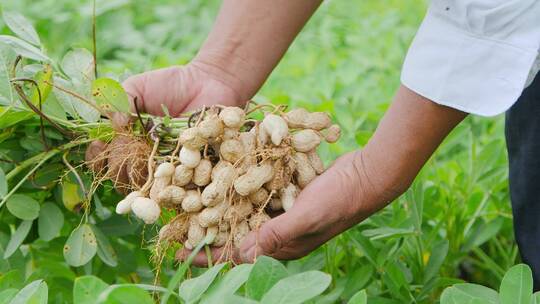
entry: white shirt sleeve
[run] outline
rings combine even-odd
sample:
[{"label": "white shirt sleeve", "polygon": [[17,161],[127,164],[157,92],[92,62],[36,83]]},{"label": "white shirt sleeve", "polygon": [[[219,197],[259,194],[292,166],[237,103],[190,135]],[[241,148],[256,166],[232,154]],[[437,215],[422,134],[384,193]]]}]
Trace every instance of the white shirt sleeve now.
[{"label": "white shirt sleeve", "polygon": [[416,35],[405,59],[401,77],[403,85],[423,96],[437,103],[470,113],[486,116],[497,115],[507,110],[518,98],[540,68],[540,0],[432,0],[426,16]]}]

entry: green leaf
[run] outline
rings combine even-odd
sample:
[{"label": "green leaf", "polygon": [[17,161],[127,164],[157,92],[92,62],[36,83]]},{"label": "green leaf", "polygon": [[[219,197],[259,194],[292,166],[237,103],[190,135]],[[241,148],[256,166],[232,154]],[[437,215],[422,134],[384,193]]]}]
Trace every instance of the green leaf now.
[{"label": "green leaf", "polygon": [[42,280],[37,280],[30,283],[18,292],[16,296],[11,300],[10,304],[47,304],[48,296],[48,287],[46,283]]},{"label": "green leaf", "polygon": [[[339,300],[339,299],[346,298],[344,294],[345,288],[344,281],[338,279],[339,282],[337,283],[335,287],[334,287],[326,293],[318,296],[309,301],[309,302],[324,304],[332,304],[340,301]],[[354,291],[353,294],[354,296]]]},{"label": "green leaf", "polygon": [[56,99],[54,95],[49,98],[51,92],[53,88],[52,84],[53,82],[53,71],[51,65],[45,64],[42,70],[38,71],[34,77],[34,79],[38,85],[37,88],[33,85],[31,101],[34,105],[39,108],[40,101],[41,99],[41,106],[42,112],[49,116],[58,118],[62,120],[66,120],[65,110],[58,100]]},{"label": "green leaf", "polygon": [[94,304],[102,292],[107,289],[108,285],[100,279],[94,276],[83,276],[75,279],[73,290],[73,300],[74,304]]},{"label": "green leaf", "polygon": [[[133,284],[137,287],[147,291],[158,292],[162,292],[164,293],[168,291],[166,288],[159,286],[148,284]],[[179,296],[175,293],[172,293],[176,296]]]},{"label": "green leaf", "polygon": [[77,112],[76,108],[80,102],[75,97],[59,89],[58,87],[73,92],[74,90],[72,86],[71,82],[59,77],[53,76],[53,80],[55,84],[53,88],[53,93],[57,100],[60,105],[61,105],[65,112],[72,116],[73,118],[77,118],[79,115]]},{"label": "green leaf", "polygon": [[89,83],[94,80],[94,61],[92,53],[85,49],[81,48],[77,48],[68,52],[63,58],[61,63],[61,67],[65,74],[70,77],[82,81],[86,81]]},{"label": "green leaf", "polygon": [[446,257],[448,252],[449,244],[448,240],[444,239],[434,244],[429,259],[424,272],[424,284],[430,280],[437,275]]},{"label": "green leaf", "polygon": [[354,246],[359,250],[364,253],[366,257],[371,264],[376,267],[378,267],[376,259],[377,259],[377,251],[371,241],[360,233],[356,231],[352,231],[350,234],[351,236],[351,240]]},{"label": "green leaf", "polygon": [[480,285],[472,284],[457,284],[453,286],[445,289],[441,297],[441,304],[499,304],[498,296],[497,292],[489,288]]},{"label": "green leaf", "polygon": [[330,275],[319,271],[307,271],[282,279],[278,282],[265,294],[261,300],[261,304],[293,304],[305,302],[324,292],[331,282],[332,279]]},{"label": "green leaf", "polygon": [[[51,164],[46,164],[36,171],[37,172],[33,175],[32,182],[36,187],[45,188],[50,188],[57,184],[58,180],[58,177],[63,175],[65,171],[65,165],[58,163],[49,163]],[[63,140],[62,136],[59,140]]]},{"label": "green leaf", "polygon": [[0,198],[3,198],[8,192],[8,186],[6,177],[4,172],[1,167],[0,170]]},{"label": "green leaf", "polygon": [[0,100],[0,104],[4,104],[9,105],[13,104],[13,91],[10,80],[8,65],[7,59],[0,55],[0,97],[6,100]]},{"label": "green leaf", "polygon": [[67,263],[72,266],[78,267],[83,265],[89,262],[93,258],[97,251],[97,243],[96,238],[92,229],[88,224],[84,224],[74,230],[73,230],[64,247],[64,257]]},{"label": "green leaf", "polygon": [[98,78],[93,82],[92,87],[92,95],[97,105],[102,109],[107,112],[120,112],[129,113],[130,107],[128,97],[122,86],[116,81],[112,79],[108,78]]},{"label": "green leaf", "polygon": [[20,270],[16,269],[8,272],[0,276],[0,290],[13,288],[18,290],[24,286],[24,279],[22,274]]},{"label": "green leaf", "polygon": [[371,241],[374,241],[380,239],[395,237],[401,237],[414,234],[414,230],[412,227],[408,228],[401,228],[383,227],[379,227],[381,228],[367,229],[363,231],[363,235],[370,238]]},{"label": "green leaf", "polygon": [[48,65],[44,65],[42,70],[38,71],[34,77],[34,79],[38,85],[39,91],[34,85],[33,88],[32,103],[37,106],[39,106],[40,96],[41,96],[42,107],[44,105],[52,89],[52,85],[48,84],[52,82],[52,66]]},{"label": "green leaf", "polygon": [[366,264],[356,269],[350,274],[347,275],[345,287],[343,294],[344,298],[351,298],[357,291],[367,287],[370,281],[374,279],[373,272],[374,274],[374,269],[371,264],[367,263]]},{"label": "green leaf", "polygon": [[531,269],[526,264],[519,264],[509,269],[503,278],[500,288],[500,300],[501,304],[530,304],[533,292],[533,282]]},{"label": "green leaf", "polygon": [[162,297],[160,303],[164,304],[168,303],[168,298],[169,300],[171,294],[173,294],[173,289],[181,283],[184,278],[184,276],[196,255],[200,252],[204,245],[208,243],[211,237],[212,236],[206,236],[192,251],[188,257],[178,268],[175,273],[171,278],[167,285],[167,290]]},{"label": "green leaf", "polygon": [[478,221],[473,227],[469,233],[466,238],[465,244],[461,250],[463,252],[468,252],[473,248],[481,245],[494,237],[498,234],[504,223],[505,219],[501,218],[497,218],[486,223],[483,221]]},{"label": "green leaf", "polygon": [[140,304],[154,304],[154,302],[148,293],[144,290],[132,284],[125,284],[123,285],[113,285],[109,287],[101,293],[98,299],[97,303],[116,304],[131,304],[135,303]]},{"label": "green leaf", "polygon": [[22,243],[28,234],[32,225],[33,221],[29,220],[25,221],[22,221],[18,228],[17,229],[12,236],[10,240],[4,253],[4,259],[6,259],[10,257],[19,247]]},{"label": "green leaf", "polygon": [[262,256],[257,258],[246,284],[246,295],[251,298],[259,301],[265,293],[277,282],[288,275],[287,268],[278,261],[270,257]]},{"label": "green leaf", "polygon": [[112,216],[102,222],[98,223],[97,225],[101,230],[104,233],[109,236],[123,236],[132,235],[137,230],[140,225],[138,223],[130,221],[124,216],[120,216],[114,213]]},{"label": "green leaf", "polygon": [[38,202],[32,198],[25,195],[19,194],[14,194],[7,200],[6,205],[7,208],[10,212],[12,214],[18,218],[25,220],[34,220],[39,216],[40,206]]},{"label": "green leaf", "polygon": [[29,119],[34,115],[33,112],[22,110],[23,111],[14,110],[10,108],[4,108],[0,107],[0,129],[2,129],[7,128],[16,124],[22,121]]},{"label": "green leaf", "polygon": [[40,44],[40,40],[38,35],[31,22],[22,15],[16,12],[3,11],[3,19],[7,26],[19,37],[34,45],[39,46]]},{"label": "green leaf", "polygon": [[360,290],[362,291],[359,291],[346,303],[351,304],[367,304],[367,295],[365,290]]},{"label": "green leaf", "polygon": [[247,280],[249,276],[253,266],[252,264],[242,264],[235,267],[225,274],[225,276],[215,284],[212,285],[202,298],[201,303],[208,303],[208,304],[220,302],[225,296],[234,294]]},{"label": "green leaf", "polygon": [[534,293],[532,297],[531,304],[540,304],[540,292],[535,292],[537,293]]},{"label": "green leaf", "polygon": [[8,304],[15,296],[18,292],[18,290],[16,289],[7,289],[0,292],[0,304]]},{"label": "green leaf", "polygon": [[83,203],[84,199],[83,195],[81,192],[79,184],[71,181],[68,174],[62,181],[62,200],[64,205],[68,210],[72,211],[79,207]]},{"label": "green leaf", "polygon": [[180,285],[178,293],[183,300],[188,303],[192,303],[198,300],[204,292],[205,292],[221,270],[227,263],[222,263],[212,267],[198,277],[185,281]]},{"label": "green leaf", "polygon": [[55,203],[45,203],[41,208],[39,213],[38,224],[38,232],[41,239],[45,241],[49,241],[53,239],[59,235],[64,223],[64,216],[62,212]]},{"label": "green leaf", "polygon": [[[85,122],[95,122],[99,120],[101,114],[95,108],[70,94],[55,87],[53,88],[53,92],[59,103],[61,104],[65,111],[74,117],[80,116]],[[78,86],[74,84],[74,83],[59,77],[53,77],[54,81],[56,85],[70,92],[74,92],[79,95],[90,100],[90,88],[91,84],[83,84],[79,82]]]},{"label": "green leaf", "polygon": [[[36,270],[32,274],[32,276],[43,278],[51,278],[66,279],[70,281],[75,280],[76,276],[71,267],[67,265],[64,261],[60,262],[61,261],[55,261],[48,258],[45,263],[39,263],[39,267],[36,267]],[[56,244],[61,245],[58,242],[54,242],[55,246]],[[54,253],[56,257],[56,246]]]},{"label": "green leaf", "polygon": [[[393,259],[389,261],[386,261],[385,270],[382,275],[382,279],[384,283],[390,292],[393,298],[398,299],[405,301],[406,295],[403,289],[410,289],[407,279],[399,261]],[[387,254],[385,250],[381,250],[380,254],[383,255]]]},{"label": "green leaf", "polygon": [[232,304],[256,304],[260,303],[256,301],[251,299],[232,294],[228,294],[230,295],[226,295],[222,298],[221,298],[219,302],[215,302],[213,303]]},{"label": "green leaf", "polygon": [[111,217],[112,213],[111,210],[103,206],[101,200],[98,195],[94,194],[93,196],[93,200],[95,207],[95,212],[97,217],[101,220],[105,220]]},{"label": "green leaf", "polygon": [[98,246],[97,253],[101,260],[106,264],[112,267],[116,267],[118,264],[117,255],[115,251],[105,234],[96,226],[92,225],[92,228],[96,237]]},{"label": "green leaf", "polygon": [[12,47],[15,52],[23,57],[40,61],[51,61],[41,50],[19,38],[7,35],[0,35],[0,42],[8,45]]}]

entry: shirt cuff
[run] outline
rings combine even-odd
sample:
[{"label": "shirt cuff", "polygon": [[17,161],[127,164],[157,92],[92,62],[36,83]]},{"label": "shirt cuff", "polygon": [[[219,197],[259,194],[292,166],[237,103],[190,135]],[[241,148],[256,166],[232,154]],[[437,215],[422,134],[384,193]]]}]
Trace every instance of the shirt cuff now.
[{"label": "shirt cuff", "polygon": [[455,25],[436,14],[428,12],[409,50],[404,63],[401,76],[402,84],[419,94],[439,104],[451,107],[466,112],[483,116],[492,116],[502,113],[512,106],[521,94],[525,86],[529,73],[538,53],[537,50],[523,48],[501,41],[475,35],[459,28]]}]

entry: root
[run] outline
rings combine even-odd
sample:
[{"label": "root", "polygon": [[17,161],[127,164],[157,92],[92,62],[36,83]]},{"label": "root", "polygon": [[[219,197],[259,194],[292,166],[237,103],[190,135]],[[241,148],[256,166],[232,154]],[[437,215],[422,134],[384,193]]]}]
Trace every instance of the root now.
[{"label": "root", "polygon": [[92,193],[106,180],[109,179],[114,183],[115,187],[125,193],[142,187],[143,182],[147,181],[149,174],[143,164],[148,161],[147,156],[150,149],[146,142],[131,134],[118,133],[116,140],[111,141],[104,150],[90,160],[85,161],[86,166],[93,169],[94,180],[91,185]]},{"label": "root", "polygon": [[146,183],[142,186],[140,190],[142,194],[147,194],[147,193],[151,186],[153,181],[153,177],[154,167],[155,163],[154,158],[160,142],[159,137],[158,137],[154,144],[152,151],[149,157],[147,162],[148,174]]}]

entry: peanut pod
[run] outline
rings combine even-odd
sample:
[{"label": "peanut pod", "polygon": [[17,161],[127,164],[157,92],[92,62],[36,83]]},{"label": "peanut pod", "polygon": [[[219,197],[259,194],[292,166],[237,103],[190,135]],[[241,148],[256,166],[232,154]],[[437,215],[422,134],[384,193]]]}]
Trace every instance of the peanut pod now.
[{"label": "peanut pod", "polygon": [[294,149],[299,152],[308,152],[314,149],[319,145],[321,141],[320,137],[317,132],[309,129],[305,129],[307,130],[302,130],[294,134],[291,139],[291,144]]},{"label": "peanut pod", "polygon": [[131,207],[134,214],[139,218],[145,222],[145,224],[151,224],[155,223],[161,214],[161,210],[158,204],[153,200],[148,198],[142,197],[136,197]]},{"label": "peanut pod", "polygon": [[237,178],[234,182],[234,187],[237,193],[243,196],[249,195],[255,192],[264,185],[264,184],[272,179],[273,175],[272,165],[266,163],[264,164],[250,167],[247,172],[243,175]]},{"label": "peanut pod", "polygon": [[316,177],[316,173],[314,168],[310,164],[309,160],[306,154],[298,152],[293,155],[293,158],[296,164],[296,169],[295,174],[298,185],[303,189]]},{"label": "peanut pod", "polygon": [[188,190],[181,204],[182,209],[186,212],[197,212],[201,210],[204,206],[203,207],[201,196],[199,192],[195,190]]}]

